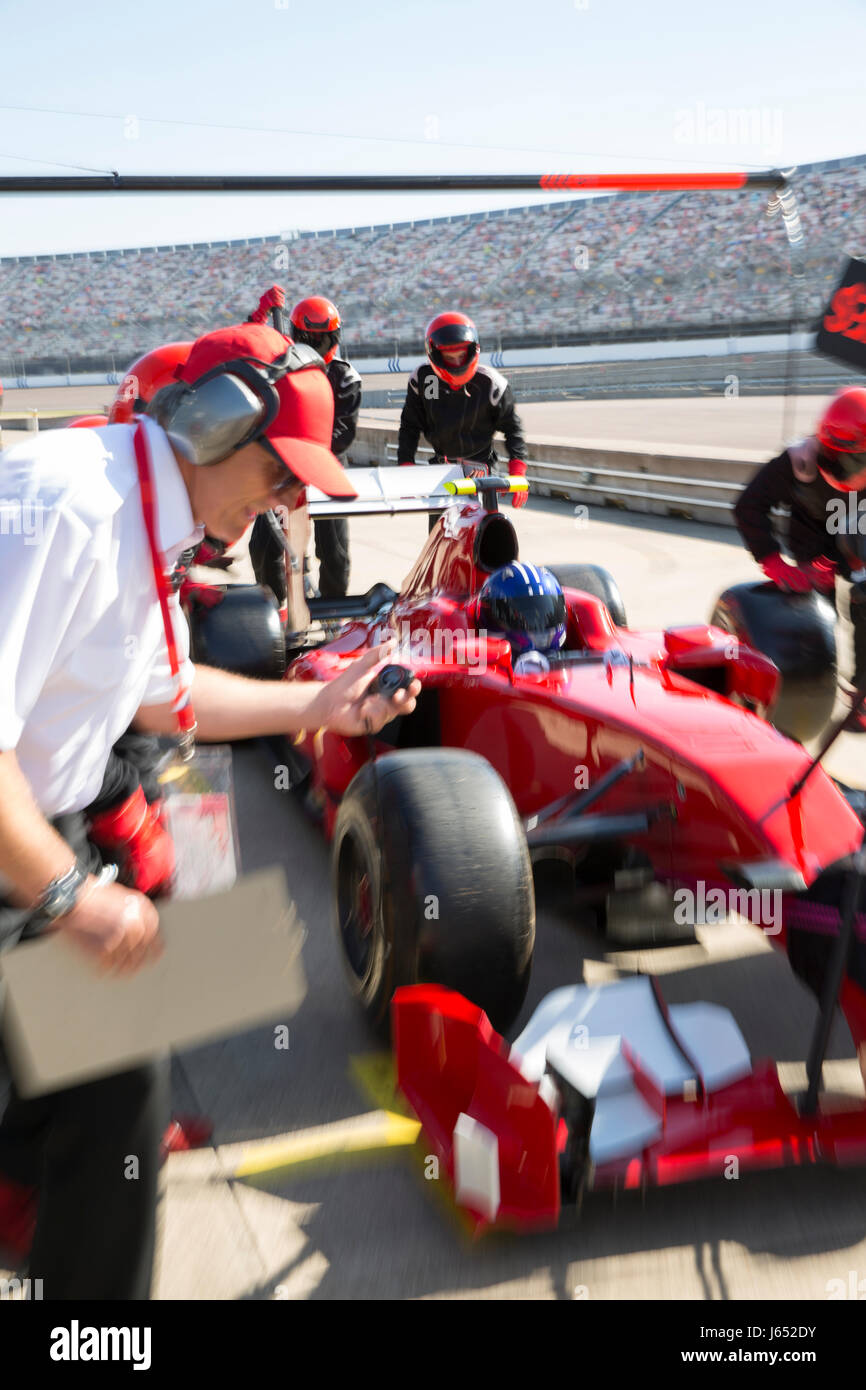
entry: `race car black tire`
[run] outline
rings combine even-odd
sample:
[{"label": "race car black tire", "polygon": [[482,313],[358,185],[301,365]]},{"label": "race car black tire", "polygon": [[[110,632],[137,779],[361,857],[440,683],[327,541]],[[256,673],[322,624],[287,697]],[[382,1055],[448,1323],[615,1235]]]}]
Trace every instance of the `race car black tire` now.
[{"label": "race car black tire", "polygon": [[220,602],[209,608],[194,601],[189,614],[192,661],[227,670],[253,678],[279,680],[284,675],[286,664],[285,639],[276,600],[271,592],[257,585],[233,585],[228,587]]},{"label": "race car black tire", "polygon": [[484,1010],[497,1031],[508,1029],[521,1008],[529,982],[535,933],[535,910],[532,871],[523,827],[507,788],[490,764],[476,753],[452,749],[416,749],[390,753],[365,765],[350,784],[336,817],[332,856],[337,935],[352,994],[380,1033],[388,1029],[390,999],[399,986],[433,982],[457,990]]},{"label": "race car black tire", "polygon": [[547,567],[564,587],[581,590],[600,598],[607,606],[614,623],[621,627],[627,627],[625,606],[618,587],[609,572],[602,567],[591,564],[552,564]]},{"label": "race car black tire", "polygon": [[770,658],[781,671],[782,685],[777,701],[769,713],[769,721],[782,732],[801,743],[819,735],[831,717],[836,697],[837,673],[834,609],[829,601],[815,593],[801,594],[784,593],[772,583],[740,583],[724,591],[716,602],[710,621]]}]

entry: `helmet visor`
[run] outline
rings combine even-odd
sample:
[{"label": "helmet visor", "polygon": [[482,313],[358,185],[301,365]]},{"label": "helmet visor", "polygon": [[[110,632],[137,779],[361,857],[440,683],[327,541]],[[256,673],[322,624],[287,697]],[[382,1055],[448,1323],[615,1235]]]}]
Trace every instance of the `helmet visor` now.
[{"label": "helmet visor", "polygon": [[842,490],[849,491],[859,490],[866,485],[866,452],[840,452],[824,448],[818,453],[817,464],[820,472],[830,484]]},{"label": "helmet visor", "polygon": [[324,359],[328,353],[337,347],[340,341],[340,329],[325,331],[317,331],[299,328],[292,324],[291,335],[294,341],[304,343],[313,348]]},{"label": "helmet visor", "polygon": [[451,348],[466,344],[474,345],[478,342],[477,334],[470,325],[457,323],[443,325],[436,329],[430,336],[429,341],[431,345],[440,348]]},{"label": "helmet visor", "polygon": [[450,367],[461,367],[469,360],[472,353],[472,346],[469,344],[463,344],[455,346],[442,348],[438,351],[440,356]]},{"label": "helmet visor", "polygon": [[531,634],[540,634],[552,631],[566,620],[565,600],[563,594],[543,594],[528,596],[510,596],[506,598],[489,598],[484,601],[485,614],[496,629]]}]

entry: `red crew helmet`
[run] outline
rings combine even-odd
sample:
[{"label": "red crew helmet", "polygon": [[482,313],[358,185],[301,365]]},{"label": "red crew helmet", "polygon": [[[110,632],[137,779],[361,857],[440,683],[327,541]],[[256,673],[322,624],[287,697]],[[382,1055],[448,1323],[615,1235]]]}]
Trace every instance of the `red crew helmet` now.
[{"label": "red crew helmet", "polygon": [[134,362],[126,372],[110,410],[109,423],[129,423],[135,413],[140,413],[160,389],[178,380],[178,373],[188,359],[193,342],[174,342],[159,347],[145,354]]},{"label": "red crew helmet", "polygon": [[866,388],[852,387],[841,390],[830,403],[819,424],[817,434],[819,448],[817,465],[823,477],[832,487],[845,491],[856,491],[866,487]]},{"label": "red crew helmet", "polygon": [[327,364],[335,357],[341,334],[341,319],[336,306],[327,298],[320,296],[312,296],[299,301],[292,310],[290,316],[292,339],[296,342],[304,343],[314,348]]},{"label": "red crew helmet", "polygon": [[452,388],[456,389],[466,384],[473,376],[477,368],[480,354],[480,343],[476,327],[469,317],[459,312],[446,312],[437,316],[428,324],[425,335],[425,350],[434,372]]},{"label": "red crew helmet", "polygon": [[100,428],[106,426],[109,422],[108,417],[103,414],[95,414],[93,415],[79,417],[68,422],[67,428]]}]

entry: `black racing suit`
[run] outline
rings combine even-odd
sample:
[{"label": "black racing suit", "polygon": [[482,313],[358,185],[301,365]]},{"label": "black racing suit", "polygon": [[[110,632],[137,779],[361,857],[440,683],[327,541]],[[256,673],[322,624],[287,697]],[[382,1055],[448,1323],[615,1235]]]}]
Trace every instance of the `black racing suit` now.
[{"label": "black racing suit", "polygon": [[[864,538],[855,530],[849,536],[844,529],[849,516],[858,517],[857,504],[864,493],[850,494],[831,487],[816,469],[817,443],[813,438],[786,450],[759,470],[739,497],[734,510],[735,521],[749,551],[760,564],[783,548],[775,532],[770,510],[778,506],[790,509],[788,548],[797,563],[805,563],[823,556],[835,562],[841,575],[849,579],[852,570],[864,565]],[[855,669],[852,679],[857,687],[866,681],[866,605],[851,603],[851,614],[854,636]]]},{"label": "black racing suit", "polygon": [[398,463],[413,463],[421,434],[425,435],[437,458],[460,459],[497,462],[492,440],[495,433],[500,431],[505,437],[509,459],[526,460],[526,446],[511,387],[505,378],[494,368],[479,364],[470,382],[454,390],[439,378],[428,363],[424,363],[410,376],[398,434]]},{"label": "black racing suit", "polygon": [[[316,555],[319,561],[318,589],[322,598],[341,598],[347,594],[350,569],[347,518],[339,517],[316,520],[314,524]],[[345,468],[347,461],[345,455],[355,438],[362,391],[361,377],[348,361],[336,357],[325,366],[334,396],[335,407],[331,449]],[[259,516],[254,524],[250,540],[250,555],[258,582],[272,588],[280,604],[285,603],[286,591],[283,554],[265,516]]]},{"label": "black racing suit", "polygon": [[[497,457],[493,444],[494,433],[501,432],[504,436],[509,458],[526,462],[526,445],[511,386],[503,375],[491,366],[479,365],[470,381],[464,386],[454,389],[438,377],[429,363],[424,363],[410,376],[398,434],[398,463],[413,463],[421,434],[426,437],[434,452],[434,462],[444,459],[463,459],[496,464]],[[438,518],[435,514],[430,517],[431,530]]]}]

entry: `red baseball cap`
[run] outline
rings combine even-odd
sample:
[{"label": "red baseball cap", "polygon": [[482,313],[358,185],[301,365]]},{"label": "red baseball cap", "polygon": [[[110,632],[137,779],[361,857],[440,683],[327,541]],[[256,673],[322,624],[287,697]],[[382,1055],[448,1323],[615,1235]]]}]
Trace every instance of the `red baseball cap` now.
[{"label": "red baseball cap", "polygon": [[[333,497],[357,497],[357,491],[330,448],[333,427],[334,398],[329,379],[320,360],[288,371],[272,384],[280,399],[279,413],[262,435],[291,472],[302,481]],[[196,340],[186,361],[176,371],[177,379],[191,384],[218,366],[238,360],[269,366],[286,357],[287,339],[270,326],[246,323],[210,332]]]}]

